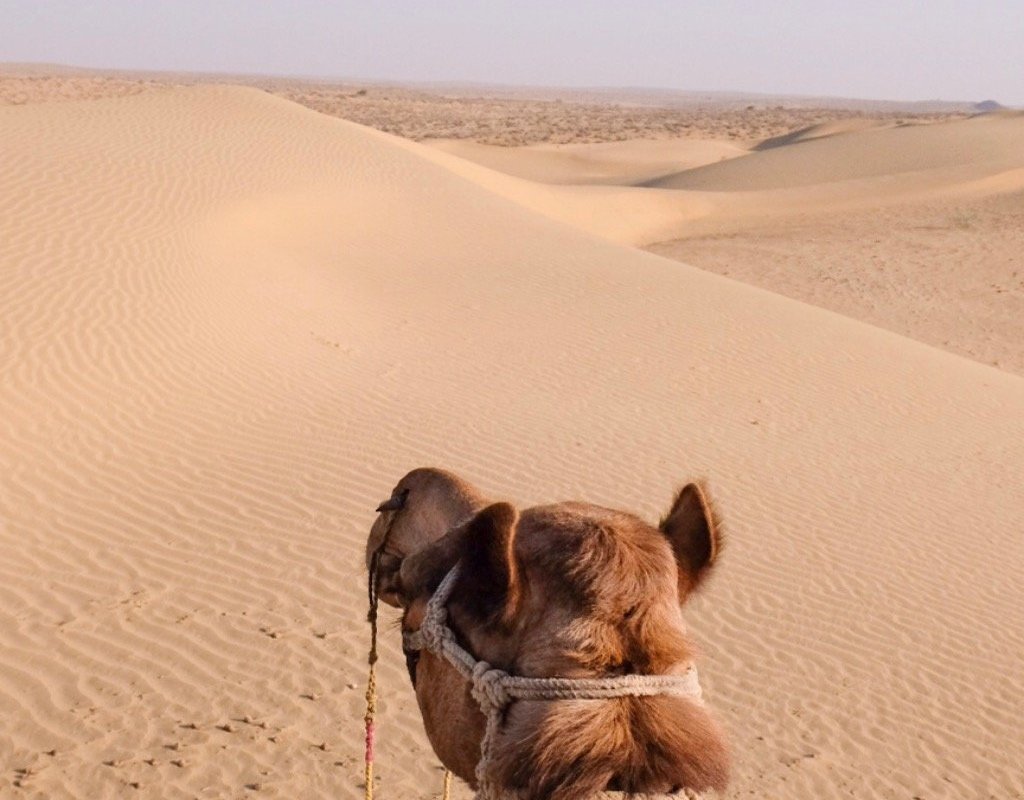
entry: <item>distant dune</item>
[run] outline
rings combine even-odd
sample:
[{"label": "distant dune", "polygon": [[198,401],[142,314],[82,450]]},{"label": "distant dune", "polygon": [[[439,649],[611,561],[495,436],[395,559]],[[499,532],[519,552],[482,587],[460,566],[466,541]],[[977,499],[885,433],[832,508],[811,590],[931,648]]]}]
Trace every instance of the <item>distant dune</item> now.
[{"label": "distant dune", "polygon": [[[737,764],[729,798],[1013,797],[1024,793],[1022,624],[1024,379],[819,308],[621,245],[644,232],[644,207],[722,232],[757,213],[782,218],[829,192],[786,193],[813,180],[836,181],[936,169],[925,183],[994,198],[1011,183],[1018,128],[1001,119],[845,133],[687,169],[688,151],[638,151],[641,167],[618,163],[616,152],[530,154],[520,167],[622,181],[681,162],[663,183],[685,189],[539,185],[246,88],[205,86],[110,99],[0,107],[0,433],[0,596],[0,795],[15,797],[359,797],[366,624],[362,544],[376,505],[409,467],[435,463],[461,471],[492,495],[527,504],[577,497],[655,517],[681,480],[707,475],[729,527],[721,573],[688,613],[707,697],[730,731]],[[390,623],[381,662],[380,797],[434,798],[440,783]],[[595,220],[621,221],[611,238]]]},{"label": "distant dune", "polygon": [[710,165],[652,181],[649,185],[662,188],[738,191],[786,188],[883,176],[898,176],[929,171],[942,177],[948,174],[981,176],[1024,166],[1024,119],[981,117],[947,124],[863,129],[855,135],[825,135],[802,140],[799,148],[771,148],[742,160]]},{"label": "distant dune", "polygon": [[690,169],[747,154],[747,149],[734,142],[696,139],[651,140],[635,139],[629,141],[582,145],[536,145],[520,148],[499,147],[462,140],[436,140],[427,142],[431,147],[514,176],[541,183],[575,185],[636,185],[650,182],[683,169]]},{"label": "distant dune", "polygon": [[785,134],[767,139],[754,146],[753,150],[767,150],[782,146],[854,132],[863,131],[881,127],[889,127],[895,123],[864,117],[825,122],[791,131]]}]

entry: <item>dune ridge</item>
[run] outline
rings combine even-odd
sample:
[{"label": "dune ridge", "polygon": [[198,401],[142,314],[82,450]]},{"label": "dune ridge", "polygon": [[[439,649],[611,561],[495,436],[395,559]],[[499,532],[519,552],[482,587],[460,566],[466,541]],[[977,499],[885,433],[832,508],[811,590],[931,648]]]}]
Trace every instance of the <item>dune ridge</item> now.
[{"label": "dune ridge", "polygon": [[[846,318],[603,240],[491,192],[424,149],[248,89],[209,87],[107,100],[0,109],[0,322],[2,469],[0,595],[0,794],[54,796],[358,796],[365,627],[361,545],[375,506],[406,469],[431,462],[459,470],[495,496],[530,503],[577,497],[657,517],[678,481],[707,474],[726,517],[731,541],[720,575],[689,612],[708,698],[730,729],[738,759],[730,797],[1012,796],[1024,793],[1020,608],[1024,380]],[[431,798],[441,777],[422,734],[395,636],[384,635],[379,796]]]}]

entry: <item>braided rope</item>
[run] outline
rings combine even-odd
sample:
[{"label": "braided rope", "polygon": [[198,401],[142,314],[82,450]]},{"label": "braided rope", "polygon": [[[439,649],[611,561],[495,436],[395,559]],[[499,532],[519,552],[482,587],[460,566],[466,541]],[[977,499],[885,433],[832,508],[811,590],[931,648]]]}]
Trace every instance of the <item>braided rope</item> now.
[{"label": "braided rope", "polygon": [[364,716],[365,739],[364,768],[365,800],[374,800],[374,762],[375,722],[377,707],[376,664],[378,660],[377,644],[378,634],[378,600],[376,581],[376,575],[379,557],[379,552],[375,552],[371,559],[371,566],[368,584],[369,606],[368,618],[371,628],[371,641],[368,656],[368,669],[367,686],[365,695],[366,709]]},{"label": "braided rope", "polygon": [[364,716],[365,739],[364,766],[365,800],[374,800],[374,751],[375,747],[377,700],[376,666],[378,659],[378,618],[379,596],[377,583],[380,559],[386,547],[397,514],[392,514],[387,524],[380,544],[371,555],[367,585],[368,602],[369,608],[367,618],[371,628],[370,643],[367,660],[368,666],[367,686],[365,695],[366,709]]},{"label": "braided rope", "polygon": [[364,766],[365,800],[373,800],[374,759],[375,726],[376,704],[376,685],[375,664],[370,664],[369,669],[366,694],[367,709],[364,716],[365,734],[365,745]]},{"label": "braided rope", "polygon": [[452,630],[447,624],[447,604],[459,574],[457,563],[447,574],[427,603],[424,619],[418,631],[405,634],[405,647],[416,650],[425,649],[445,659],[471,684],[471,693],[485,715],[486,725],[475,773],[478,785],[477,800],[501,800],[503,793],[493,783],[488,774],[493,746],[498,735],[504,710],[514,700],[606,699],[629,696],[650,696],[668,694],[688,697],[701,703],[701,691],[696,669],[692,664],[684,675],[629,675],[598,679],[531,678],[512,675],[476,658],[459,645]]}]

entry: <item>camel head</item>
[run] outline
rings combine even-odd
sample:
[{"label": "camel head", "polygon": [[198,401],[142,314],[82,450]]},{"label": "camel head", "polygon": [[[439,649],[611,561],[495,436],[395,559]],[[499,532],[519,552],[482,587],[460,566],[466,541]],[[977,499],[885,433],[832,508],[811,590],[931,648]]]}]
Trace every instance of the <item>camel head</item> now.
[{"label": "camel head", "polygon": [[447,532],[468,519],[487,504],[486,500],[469,484],[451,473],[435,468],[420,468],[407,473],[393,489],[391,497],[377,507],[380,514],[372,526],[366,548],[366,565],[369,570],[374,554],[378,554],[377,578],[380,600],[397,607],[402,605],[398,584],[399,570],[406,556],[423,549],[444,536]]},{"label": "camel head", "polygon": [[[519,510],[507,503],[488,503],[475,489],[454,476],[437,470],[416,470],[401,480],[370,534],[368,556],[381,545],[386,525],[392,525],[385,544],[391,560],[379,560],[387,600],[403,608],[402,628],[406,633],[419,629],[428,600],[456,562],[460,571],[448,604],[448,621],[460,644],[477,658],[512,675],[527,677],[602,678],[626,675],[682,675],[693,662],[680,607],[711,573],[721,548],[720,532],[703,488],[691,483],[679,492],[667,514],[657,528],[630,514],[574,501]],[[699,791],[726,787],[729,757],[722,731],[698,699],[671,695],[590,700],[567,699],[514,701],[506,710],[488,763],[489,780],[530,800],[581,800],[601,791],[664,793],[683,788]],[[444,765],[473,786],[485,720],[464,679],[446,662],[427,650],[405,654],[428,737]]]}]

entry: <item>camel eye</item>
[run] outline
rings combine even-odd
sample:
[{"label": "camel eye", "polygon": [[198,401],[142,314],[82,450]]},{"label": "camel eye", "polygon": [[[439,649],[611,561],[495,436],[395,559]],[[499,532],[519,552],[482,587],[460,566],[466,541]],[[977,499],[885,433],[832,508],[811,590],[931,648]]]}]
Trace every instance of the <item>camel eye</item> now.
[{"label": "camel eye", "polygon": [[407,497],[409,493],[409,489],[404,489],[400,492],[393,494],[391,498],[380,503],[376,509],[378,513],[386,511],[397,511],[404,508]]}]

